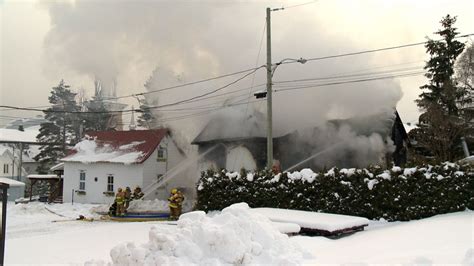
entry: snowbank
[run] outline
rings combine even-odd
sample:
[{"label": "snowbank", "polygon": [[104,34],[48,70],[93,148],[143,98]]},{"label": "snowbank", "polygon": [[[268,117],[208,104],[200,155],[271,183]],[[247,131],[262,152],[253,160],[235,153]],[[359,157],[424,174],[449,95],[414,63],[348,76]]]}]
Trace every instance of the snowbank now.
[{"label": "snowbank", "polygon": [[181,216],[175,229],[153,227],[149,233],[149,242],[143,245],[138,246],[131,242],[118,245],[111,250],[112,261],[116,265],[208,265],[239,264],[298,265],[302,263],[304,255],[302,249],[296,244],[290,242],[288,236],[280,233],[267,218],[258,214],[252,213],[246,202],[232,205],[213,217],[209,217],[202,211],[188,213]]}]

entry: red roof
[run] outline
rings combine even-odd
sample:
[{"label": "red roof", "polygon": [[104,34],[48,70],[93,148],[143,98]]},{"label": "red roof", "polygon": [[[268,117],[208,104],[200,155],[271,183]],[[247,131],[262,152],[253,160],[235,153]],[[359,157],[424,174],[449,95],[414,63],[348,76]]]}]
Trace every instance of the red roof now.
[{"label": "red roof", "polygon": [[[86,133],[86,139],[92,139],[96,142],[98,147],[110,146],[113,150],[121,150],[125,152],[140,152],[143,154],[138,158],[136,159],[134,163],[140,164],[147,160],[157,147],[168,132],[168,129],[155,129],[153,130],[145,130],[123,131],[94,131]],[[74,149],[65,159],[71,158],[78,152]],[[126,145],[130,145],[130,148],[123,149]]]}]

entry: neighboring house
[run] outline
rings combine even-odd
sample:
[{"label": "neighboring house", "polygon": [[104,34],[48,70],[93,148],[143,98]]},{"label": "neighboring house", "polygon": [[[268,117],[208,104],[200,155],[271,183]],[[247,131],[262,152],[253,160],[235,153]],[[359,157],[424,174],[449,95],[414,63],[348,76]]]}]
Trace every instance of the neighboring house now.
[{"label": "neighboring house", "polygon": [[23,167],[22,171],[22,175],[18,178],[18,160],[14,161],[14,157],[12,151],[13,150],[11,147],[4,145],[0,145],[0,177],[10,178],[19,181],[24,181],[24,177],[28,174],[27,173]]},{"label": "neighboring house", "polygon": [[25,183],[15,180],[10,178],[0,177],[0,183],[8,184],[9,185],[8,192],[8,201],[13,201],[24,196],[25,187]]},{"label": "neighboring house", "polygon": [[[114,193],[120,188],[129,187],[133,190],[137,185],[145,190],[146,198],[151,199],[157,198],[166,199],[169,195],[169,191],[175,187],[183,189],[185,193],[194,193],[195,182],[193,178],[183,175],[170,178],[162,176],[171,169],[175,169],[181,161],[185,159],[185,155],[177,146],[167,129],[158,129],[154,130],[88,132],[85,138],[74,147],[72,154],[62,159],[64,163],[63,190],[63,202],[98,203],[104,203],[111,204],[114,200]],[[156,190],[147,191],[146,188],[163,181],[163,185]]]},{"label": "neighboring house", "polygon": [[[345,136],[338,136],[339,138],[332,136],[340,133],[348,133],[353,134],[353,139],[340,145],[349,147],[341,152],[329,152],[313,159],[302,165],[298,168],[308,167],[314,169],[337,166],[338,167],[359,167],[368,165],[361,165],[368,161],[374,163],[388,163],[392,162],[396,165],[403,165],[407,159],[408,137],[397,111],[393,116],[388,115],[378,115],[340,120],[328,120],[324,126],[305,129],[301,132],[295,131],[283,136],[277,136],[273,138],[274,159],[279,161],[282,171],[326,149],[329,145],[327,141],[340,141]],[[212,167],[216,169],[224,168],[234,171],[244,168],[248,170],[263,169],[266,165],[266,123],[262,114],[251,115],[246,121],[239,121],[239,130],[235,130],[236,121],[222,117],[210,121],[191,143],[198,146],[198,152],[202,154],[211,149],[213,150],[205,154],[200,163],[200,171]],[[373,154],[364,154],[368,160],[361,160],[357,150],[357,145],[352,145],[351,141],[358,142],[357,136],[369,138],[376,134],[386,147],[379,149]]]}]

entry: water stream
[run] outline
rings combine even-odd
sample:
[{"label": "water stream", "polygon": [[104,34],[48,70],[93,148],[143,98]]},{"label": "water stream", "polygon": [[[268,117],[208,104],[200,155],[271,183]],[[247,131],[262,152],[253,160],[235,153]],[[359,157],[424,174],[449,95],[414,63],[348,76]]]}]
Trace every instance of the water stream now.
[{"label": "water stream", "polygon": [[329,151],[333,150],[339,146],[345,143],[346,142],[340,142],[335,144],[334,144],[323,150],[316,153],[312,155],[292,166],[283,171],[286,172],[287,172],[307,162],[312,159],[321,155]]},{"label": "water stream", "polygon": [[197,162],[206,155],[215,149],[219,146],[224,144],[219,143],[213,146],[203,153],[186,159],[185,160],[169,170],[164,174],[162,179],[157,180],[143,189],[144,196],[141,198],[143,199],[152,192],[153,192],[164,184],[168,181],[173,178],[184,170],[188,168],[193,164]]}]

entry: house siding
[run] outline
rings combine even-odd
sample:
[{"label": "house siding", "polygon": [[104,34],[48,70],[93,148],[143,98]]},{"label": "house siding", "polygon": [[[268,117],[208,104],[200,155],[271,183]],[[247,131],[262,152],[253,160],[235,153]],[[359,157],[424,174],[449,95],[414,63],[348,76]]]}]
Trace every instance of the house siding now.
[{"label": "house siding", "polygon": [[[103,193],[107,191],[107,178],[110,173],[114,176],[114,191],[116,192],[119,187],[124,188],[128,186],[132,189],[138,185],[143,187],[143,165],[137,164],[126,165],[110,163],[96,163],[86,164],[75,162],[65,162],[64,169],[64,175],[63,198],[64,202],[72,202],[72,197],[74,197],[74,202],[83,203],[91,203],[110,204],[114,201],[114,196],[108,196]],[[72,190],[76,191],[79,190],[79,186],[80,172],[82,170],[86,172],[85,188],[85,194],[73,193]],[[98,181],[94,181],[96,177]]]},{"label": "house siding", "polygon": [[[184,160],[185,158],[180,152],[173,140],[168,136],[161,141],[160,145],[166,149],[167,156],[166,161],[158,161],[158,147],[144,163],[144,188],[157,181],[160,176],[172,169],[177,169],[178,164]],[[178,172],[177,175],[172,177],[161,186],[153,191],[150,191],[146,198],[148,199],[152,198],[152,199],[156,198],[164,200],[168,198],[171,189],[175,187],[183,188],[186,187],[193,187],[195,182],[190,178],[188,178],[188,173],[184,171],[182,172]]]}]

